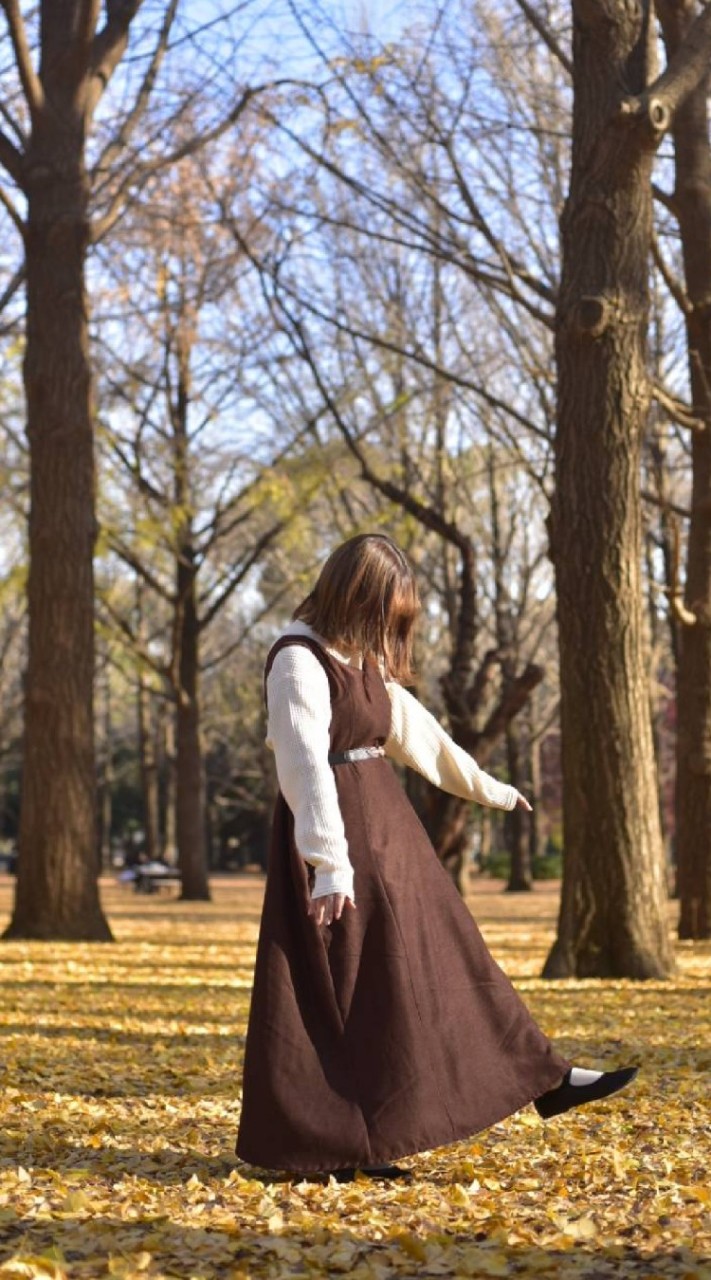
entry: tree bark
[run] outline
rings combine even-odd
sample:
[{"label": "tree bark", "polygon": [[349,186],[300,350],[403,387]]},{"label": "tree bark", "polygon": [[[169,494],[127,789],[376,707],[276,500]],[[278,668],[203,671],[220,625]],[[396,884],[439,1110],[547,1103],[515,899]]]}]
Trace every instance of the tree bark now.
[{"label": "tree bark", "polygon": [[650,664],[648,677],[650,710],[650,719],[656,775],[656,786],[659,814],[660,831],[666,858],[667,838],[665,823],[662,770],[663,766],[662,747],[662,729],[663,709],[659,689],[658,673],[655,660],[659,650],[660,626],[657,613],[656,590],[653,563],[653,540],[648,529],[643,534],[647,599],[646,604],[649,632],[649,643],[652,659]]},{"label": "tree bark", "polygon": [[56,85],[51,102],[36,115],[23,166],[27,201],[26,264],[27,319],[24,370],[30,462],[29,574],[28,591],[29,633],[25,691],[25,717],[20,852],[14,914],[5,936],[15,938],[110,940],[111,933],[100,906],[97,884],[97,828],[93,696],[94,660],[94,593],[92,560],[95,537],[93,432],[84,265],[89,236],[83,117],[72,101]]},{"label": "tree bark", "polygon": [[[689,307],[686,314],[689,373],[694,413],[705,422],[705,428],[692,434],[692,497],[687,549],[685,606],[696,618],[695,624],[681,626],[677,678],[676,817],[677,883],[680,901],[679,938],[711,938],[711,157],[707,107],[710,79],[708,74],[680,106],[674,118],[675,184],[673,206],[679,224]],[[667,0],[658,5],[666,49],[671,59],[699,11],[696,0]]]},{"label": "tree bark", "polygon": [[181,898],[185,900],[210,900],[207,872],[204,778],[200,733],[198,685],[199,628],[196,604],[195,569],[189,547],[184,542],[178,564],[178,598],[182,616],[180,632],[179,683],[176,712],[176,832],[179,868],[181,875]]},{"label": "tree bark", "polygon": [[182,900],[210,900],[207,867],[204,773],[200,735],[199,680],[200,625],[197,600],[197,569],[190,512],[192,508],[189,475],[189,446],[188,413],[190,393],[190,341],[180,329],[177,336],[177,364],[178,376],[175,402],[171,407],[173,433],[175,506],[181,521],[177,536],[174,657],[177,661],[176,718],[176,837]]},{"label": "tree bark", "polygon": [[480,863],[482,871],[486,872],[492,851],[493,831],[493,810],[486,808],[482,808],[480,818],[480,845],[479,849]]},{"label": "tree bark", "polygon": [[103,704],[103,741],[100,760],[99,793],[99,803],[98,873],[111,870],[111,842],[113,770],[113,737],[111,707],[111,692],[108,667],[107,663],[102,684]]},{"label": "tree bark", "polygon": [[463,897],[468,886],[468,873],[474,821],[471,803],[432,787],[424,813],[424,823],[439,859]]},{"label": "tree bark", "polygon": [[[509,879],[506,888],[506,892],[524,892],[532,890],[532,876],[529,834],[528,830],[530,815],[517,807],[505,815],[504,830],[506,845],[511,857]],[[514,720],[507,731],[506,740],[508,775],[508,782],[520,791],[525,790],[521,759],[521,745],[518,724]]]},{"label": "tree bark", "polygon": [[175,709],[172,702],[164,702],[164,732],[163,739],[164,761],[164,806],[162,840],[162,858],[168,865],[175,866],[178,862],[176,828],[176,764],[175,741],[176,736]]},{"label": "tree bark", "polygon": [[529,823],[529,856],[531,868],[533,868],[534,862],[543,852],[541,801],[541,742],[536,733],[536,718],[532,700],[529,704],[529,712],[527,720],[527,725],[529,749],[529,777],[530,793],[529,798],[533,807]]},{"label": "tree bark", "polygon": [[[491,516],[493,564],[494,574],[496,639],[501,655],[500,661],[503,698],[507,698],[515,687],[517,674],[517,629],[512,599],[506,582],[505,540],[502,534],[494,448],[490,443],[487,462]],[[504,821],[504,840],[511,859],[507,892],[531,891],[532,887],[530,856],[526,839],[527,815],[518,807],[506,814]],[[523,791],[519,724],[516,718],[507,724],[505,733],[508,782],[519,791]]]},{"label": "tree bark", "polygon": [[159,860],[161,853],[159,815],[159,786],[155,728],[153,721],[151,692],[146,680],[143,670],[138,673],[137,703],[138,738],[145,853],[148,861]]},{"label": "tree bark", "polygon": [[665,912],[666,895],[649,706],[641,581],[640,449],[650,395],[644,360],[648,307],[648,259],[651,240],[651,166],[657,139],[647,112],[622,112],[622,95],[646,92],[653,41],[650,3],[627,6],[612,0],[573,0],[574,102],[570,189],[561,221],[562,275],[556,321],[558,420],[555,447],[556,488],[551,517],[551,546],[556,574],[560,651],[565,863],[558,936],[544,968],[544,976],[659,978],[670,975],[673,965]]},{"label": "tree bark", "polygon": [[[156,730],[151,691],[140,657],[138,661],[136,697],[136,711],[139,770],[141,791],[145,854],[148,861],[158,860],[160,856],[160,833],[159,788]],[[146,641],[146,632],[143,607],[144,585],[141,577],[136,578],[136,634],[142,647]]]}]

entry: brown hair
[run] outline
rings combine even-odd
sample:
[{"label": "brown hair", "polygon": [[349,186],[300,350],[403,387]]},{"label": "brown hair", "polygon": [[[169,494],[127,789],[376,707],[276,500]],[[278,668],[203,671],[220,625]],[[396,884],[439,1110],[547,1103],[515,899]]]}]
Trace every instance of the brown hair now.
[{"label": "brown hair", "polygon": [[306,623],[333,646],[361,651],[364,660],[370,658],[384,662],[386,676],[404,683],[413,682],[412,655],[414,625],[420,606],[414,573],[406,556],[393,540],[384,534],[361,534],[342,543],[328,558],[313,589],[295,611],[293,617]]}]

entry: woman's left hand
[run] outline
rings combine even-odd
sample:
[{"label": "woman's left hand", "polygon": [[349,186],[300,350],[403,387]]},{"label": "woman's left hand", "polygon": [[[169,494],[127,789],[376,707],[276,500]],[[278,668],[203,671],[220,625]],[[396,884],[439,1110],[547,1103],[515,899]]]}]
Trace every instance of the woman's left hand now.
[{"label": "woman's left hand", "polygon": [[515,807],[523,810],[528,812],[532,812],[532,807],[528,800],[520,793],[518,793],[517,801]]},{"label": "woman's left hand", "polygon": [[324,924],[330,925],[334,919],[339,920],[346,906],[355,910],[355,904],[350,898],[342,894],[330,894],[318,898],[310,902],[307,914],[314,919],[317,926]]}]

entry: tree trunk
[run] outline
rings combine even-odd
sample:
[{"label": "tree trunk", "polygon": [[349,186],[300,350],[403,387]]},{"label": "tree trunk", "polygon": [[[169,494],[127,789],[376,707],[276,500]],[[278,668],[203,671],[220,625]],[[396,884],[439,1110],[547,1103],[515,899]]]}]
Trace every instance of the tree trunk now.
[{"label": "tree trunk", "polygon": [[84,128],[80,112],[58,92],[36,119],[25,162],[27,206],[26,259],[27,320],[24,369],[30,461],[29,575],[28,590],[29,634],[25,692],[25,720],[19,869],[13,916],[5,936],[15,938],[109,940],[112,936],[100,906],[97,884],[97,822],[93,708],[94,638],[93,548],[95,539],[93,434],[84,265],[88,241],[87,184],[83,158]]},{"label": "tree trunk", "polygon": [[[511,857],[509,878],[506,888],[507,892],[523,892],[532,890],[532,877],[529,834],[529,814],[518,807],[505,814],[504,827],[506,845]],[[508,782],[520,791],[525,791],[525,783],[522,774],[520,736],[517,724],[515,720],[508,728],[506,738],[508,774]]]},{"label": "tree trunk", "polygon": [[480,844],[479,849],[480,866],[483,872],[487,871],[492,852],[493,828],[493,811],[488,808],[482,808],[480,818]]},{"label": "tree trunk", "polygon": [[[142,661],[138,659],[136,705],[139,770],[141,792],[145,855],[148,861],[158,860],[160,856],[159,782],[155,717],[153,713],[153,700]],[[136,632],[141,648],[146,644],[146,631],[143,606],[144,586],[142,578],[136,577]]]},{"label": "tree trunk", "polygon": [[143,671],[139,670],[138,676],[137,699],[138,740],[145,851],[148,861],[159,860],[161,852],[159,821],[159,786],[154,719],[152,712],[152,696]]},{"label": "tree trunk", "polygon": [[[499,648],[503,696],[504,700],[509,697],[516,684],[517,648],[518,636],[513,604],[506,580],[506,541],[502,532],[494,446],[489,444],[487,462],[491,516],[496,643]],[[530,858],[526,838],[526,814],[517,807],[504,818],[504,840],[510,859],[509,879],[506,888],[508,892],[527,891],[532,889]],[[517,720],[510,720],[505,729],[508,782],[519,791],[523,790],[521,771],[520,733]]]},{"label": "tree trunk", "polygon": [[647,84],[653,38],[650,4],[624,5],[607,0],[573,0],[574,108],[570,189],[562,218],[562,275],[557,315],[558,419],[555,448],[556,488],[551,517],[551,548],[555,564],[560,652],[565,865],[558,934],[543,975],[649,978],[669,976],[673,965],[665,914],[666,897],[644,646],[641,574],[640,448],[650,394],[643,353],[648,313],[648,261],[651,232],[651,166],[656,141],[645,113],[624,115],[619,107],[622,94],[642,94]]},{"label": "tree trunk", "polygon": [[529,702],[528,733],[529,755],[530,801],[533,807],[532,812],[529,816],[529,857],[532,868],[535,861],[543,852],[541,797],[541,742],[536,733],[535,711]]},{"label": "tree trunk", "polygon": [[428,802],[424,814],[424,823],[440,860],[452,879],[462,897],[467,891],[473,832],[473,807],[471,802],[449,794],[433,786],[429,790]]},{"label": "tree trunk", "polygon": [[200,626],[197,599],[197,572],[191,515],[192,497],[190,488],[188,415],[190,398],[190,327],[187,317],[183,315],[176,341],[177,384],[175,401],[171,406],[174,459],[174,490],[175,508],[181,520],[177,535],[174,655],[178,677],[176,694],[176,832],[178,863],[181,875],[181,898],[185,900],[210,900],[207,867],[204,772],[201,747],[199,698],[198,694]]},{"label": "tree trunk", "polygon": [[113,783],[113,753],[110,684],[107,660],[103,684],[104,720],[103,742],[101,754],[100,782],[99,787],[99,816],[98,871],[100,875],[103,870],[111,870],[112,791]]},{"label": "tree trunk", "polygon": [[162,858],[168,865],[177,866],[176,807],[177,788],[176,783],[176,761],[175,744],[176,730],[174,705],[170,702],[164,702],[164,735],[163,739],[164,759],[164,812],[162,838]]},{"label": "tree trunk", "polygon": [[653,555],[654,543],[649,531],[643,533],[647,592],[647,614],[649,625],[649,646],[652,658],[650,663],[648,679],[650,707],[650,718],[656,775],[656,786],[659,815],[660,831],[666,858],[667,840],[663,791],[662,723],[663,719],[663,708],[659,688],[659,677],[657,656],[659,652],[660,630],[656,602],[656,585],[654,577]]},{"label": "tree trunk", "polygon": [[199,626],[197,617],[194,564],[188,547],[184,542],[178,564],[178,598],[181,603],[182,621],[180,632],[179,684],[176,714],[176,830],[179,868],[181,875],[181,898],[185,900],[210,900],[207,871],[205,829],[204,776],[200,736],[198,689],[198,664]]},{"label": "tree trunk", "polygon": [[[450,722],[451,734],[455,742],[474,757],[482,768],[486,767],[495,746],[526,703],[532,691],[543,677],[543,669],[530,663],[519,674],[515,674],[515,665],[504,672],[498,699],[482,728],[477,727],[481,707],[487,695],[488,686],[500,662],[500,652],[494,649],[486,654],[476,670],[472,672],[473,656],[471,648],[476,629],[473,581],[474,556],[470,549],[461,557],[462,569],[455,649],[449,669],[440,680]],[[471,840],[472,807],[469,801],[443,793],[434,788],[425,812],[424,823],[437,853],[459,888],[468,862]]]},{"label": "tree trunk", "polygon": [[[707,106],[710,80],[707,75],[676,112],[673,128],[675,156],[675,188],[673,202],[680,229],[687,293],[690,305],[686,318],[690,383],[695,414],[705,421],[705,429],[692,433],[692,497],[687,552],[685,606],[697,618],[694,625],[681,626],[677,683],[676,825],[677,882],[680,900],[679,938],[711,938],[711,309],[711,160]],[[660,3],[659,10],[668,57],[674,54],[697,12],[696,0],[677,0],[677,4]]]}]

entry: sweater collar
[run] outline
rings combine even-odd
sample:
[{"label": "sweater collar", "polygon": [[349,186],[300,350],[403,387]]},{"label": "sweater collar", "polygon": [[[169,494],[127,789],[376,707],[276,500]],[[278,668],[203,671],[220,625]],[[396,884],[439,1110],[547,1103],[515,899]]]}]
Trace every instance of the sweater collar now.
[{"label": "sweater collar", "polygon": [[322,646],[329,654],[342,664],[360,669],[362,668],[362,658],[360,654],[354,655],[348,655],[331,646],[323,637],[307,624],[299,620],[294,620],[282,631],[282,636],[300,636],[312,639]]}]

